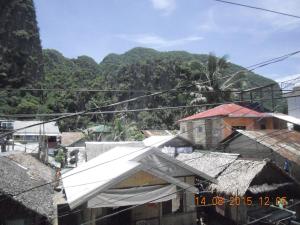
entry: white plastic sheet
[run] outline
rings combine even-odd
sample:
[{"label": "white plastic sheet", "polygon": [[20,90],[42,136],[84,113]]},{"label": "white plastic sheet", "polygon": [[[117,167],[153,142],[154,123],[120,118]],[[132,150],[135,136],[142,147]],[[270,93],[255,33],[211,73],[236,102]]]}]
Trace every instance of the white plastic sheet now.
[{"label": "white plastic sheet", "polygon": [[134,205],[143,204],[149,202],[154,203],[167,201],[176,198],[177,194],[175,185],[170,185],[166,186],[156,185],[157,186],[140,187],[125,189],[112,189],[98,195],[92,199],[88,201],[88,208],[111,207],[116,207]]}]

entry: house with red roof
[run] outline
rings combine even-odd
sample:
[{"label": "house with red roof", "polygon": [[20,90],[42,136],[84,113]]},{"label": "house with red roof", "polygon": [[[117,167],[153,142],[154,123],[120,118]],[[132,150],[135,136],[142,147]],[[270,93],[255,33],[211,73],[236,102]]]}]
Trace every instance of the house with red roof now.
[{"label": "house with red roof", "polygon": [[272,114],[268,113],[259,112],[252,109],[235,104],[231,103],[232,104],[224,104],[190,116],[184,118],[178,121],[180,125],[180,132],[183,137],[197,145],[204,148],[213,148],[217,147],[222,140],[230,135],[235,129],[246,130],[278,129],[286,128],[286,122],[280,120],[272,116]]}]

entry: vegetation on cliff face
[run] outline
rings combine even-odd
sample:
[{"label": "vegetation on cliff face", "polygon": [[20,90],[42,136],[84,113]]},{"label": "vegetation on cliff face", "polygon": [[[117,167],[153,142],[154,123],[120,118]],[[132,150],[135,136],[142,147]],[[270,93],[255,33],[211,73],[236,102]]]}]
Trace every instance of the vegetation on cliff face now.
[{"label": "vegetation on cliff face", "polygon": [[[11,88],[38,87],[42,76],[42,51],[36,19],[34,6],[32,0],[0,0],[0,82],[0,87]],[[1,113],[9,114],[18,113],[27,113],[36,112],[40,103],[38,93],[32,93],[16,91],[0,91],[0,109]]]},{"label": "vegetation on cliff face", "polygon": [[42,58],[42,50],[40,42],[34,6],[32,0],[0,0],[0,78],[1,80],[0,87],[8,86],[15,87],[20,87],[25,85],[34,85],[41,78],[42,64],[41,60]]}]

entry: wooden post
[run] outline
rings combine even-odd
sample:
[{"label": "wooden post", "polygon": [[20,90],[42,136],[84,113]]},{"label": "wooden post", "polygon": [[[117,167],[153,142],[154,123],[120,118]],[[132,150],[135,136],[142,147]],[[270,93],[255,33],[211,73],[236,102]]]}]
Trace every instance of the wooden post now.
[{"label": "wooden post", "polygon": [[161,225],[162,211],[162,202],[157,203],[159,204],[159,211],[158,209],[159,213],[159,220],[158,218],[159,222],[159,225]]},{"label": "wooden post", "polygon": [[[236,204],[236,223],[239,224],[238,220],[239,220],[238,216],[239,206],[240,205]],[[238,189],[236,193],[236,198],[238,198]],[[236,199],[236,201],[237,201],[237,200]]]}]

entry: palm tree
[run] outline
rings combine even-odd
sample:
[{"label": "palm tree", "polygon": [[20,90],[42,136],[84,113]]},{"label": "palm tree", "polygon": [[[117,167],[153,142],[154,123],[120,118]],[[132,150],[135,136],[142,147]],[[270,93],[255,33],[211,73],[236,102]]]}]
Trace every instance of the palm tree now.
[{"label": "palm tree", "polygon": [[213,53],[210,53],[208,57],[207,64],[201,67],[200,77],[201,79],[195,82],[196,91],[191,93],[193,99],[190,104],[209,103],[214,103],[228,101],[234,97],[232,93],[233,88],[236,83],[243,81],[241,80],[244,76],[244,71],[239,71],[228,77],[224,75],[224,71],[228,66],[228,57],[225,55],[220,58],[216,57]]},{"label": "palm tree", "polygon": [[141,132],[137,127],[137,125],[133,122],[127,122],[124,115],[123,117],[122,114],[120,117],[116,117],[113,122],[112,131],[112,132],[109,138],[114,141],[140,141],[144,139],[144,135]]}]

